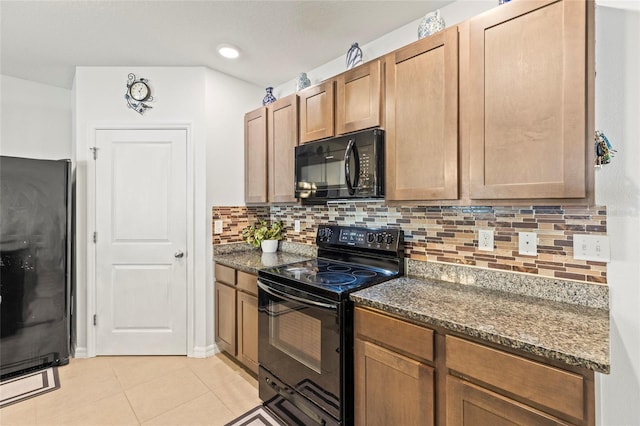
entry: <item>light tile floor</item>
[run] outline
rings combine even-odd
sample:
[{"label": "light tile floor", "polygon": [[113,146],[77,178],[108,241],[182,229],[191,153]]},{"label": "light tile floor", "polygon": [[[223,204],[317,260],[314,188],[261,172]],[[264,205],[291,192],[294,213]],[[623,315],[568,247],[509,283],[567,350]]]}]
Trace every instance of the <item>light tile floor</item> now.
[{"label": "light tile floor", "polygon": [[0,426],[22,425],[76,425],[89,426],[112,425],[170,425],[175,426],[198,425],[223,425],[259,404],[257,381],[247,372],[223,354],[203,359],[172,356],[127,356],[99,357],[87,359],[71,359],[70,364],[58,368],[61,389],[0,409]]}]

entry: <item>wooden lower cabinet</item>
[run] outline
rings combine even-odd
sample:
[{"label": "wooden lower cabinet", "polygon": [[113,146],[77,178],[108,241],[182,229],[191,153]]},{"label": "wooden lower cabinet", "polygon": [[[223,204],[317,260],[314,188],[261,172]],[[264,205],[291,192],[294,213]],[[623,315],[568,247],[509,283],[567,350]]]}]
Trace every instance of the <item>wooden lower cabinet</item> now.
[{"label": "wooden lower cabinet", "polygon": [[357,308],[355,314],[355,335],[354,350],[355,368],[354,372],[355,406],[355,425],[403,425],[407,426],[416,425],[427,426],[434,425],[434,368],[426,363],[433,359],[433,333],[430,329],[418,326],[368,310]]},{"label": "wooden lower cabinet", "polygon": [[594,371],[536,360],[451,334],[447,329],[425,327],[369,309],[356,307],[354,318],[354,359],[355,425],[444,425],[448,426],[555,425],[594,426],[595,420]]},{"label": "wooden lower cabinet", "polygon": [[258,371],[258,337],[257,284],[257,276],[222,265],[216,264],[215,269],[216,280],[215,285],[215,340],[218,347],[223,351],[234,357],[256,375]]},{"label": "wooden lower cabinet", "polygon": [[235,356],[236,338],[236,289],[219,281],[215,285],[215,335],[216,343],[220,349],[230,354]]},{"label": "wooden lower cabinet", "polygon": [[434,424],[434,369],[427,365],[367,341],[355,339],[355,424],[364,426],[409,425],[418,425],[429,426]]},{"label": "wooden lower cabinet", "polygon": [[461,426],[490,425],[494,426],[525,425],[566,425],[566,423],[545,413],[481,387],[452,376],[447,376],[447,426]]},{"label": "wooden lower cabinet", "polygon": [[255,373],[258,374],[258,320],[257,297],[248,293],[238,292],[237,299],[237,359]]}]

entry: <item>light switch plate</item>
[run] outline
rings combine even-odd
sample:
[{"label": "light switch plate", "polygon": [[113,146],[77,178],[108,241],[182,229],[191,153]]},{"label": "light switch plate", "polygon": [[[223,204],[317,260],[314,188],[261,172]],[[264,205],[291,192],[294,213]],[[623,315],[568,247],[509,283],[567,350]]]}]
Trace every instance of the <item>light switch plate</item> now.
[{"label": "light switch plate", "polygon": [[222,233],[223,225],[223,221],[221,220],[215,220],[214,223],[214,233],[216,234],[220,234]]},{"label": "light switch plate", "polygon": [[300,220],[295,220],[294,223],[294,231],[296,232],[300,232]]},{"label": "light switch plate", "polygon": [[519,246],[519,254],[524,255],[537,256],[537,234],[533,232],[519,232],[519,236],[518,240]]},{"label": "light switch plate", "polygon": [[573,239],[574,259],[581,260],[587,260],[605,262],[610,262],[610,245],[608,236],[602,235],[592,235],[574,234]]},{"label": "light switch plate", "polygon": [[494,251],[494,235],[493,230],[484,230],[480,229],[482,230],[478,230],[478,250],[487,251]]}]

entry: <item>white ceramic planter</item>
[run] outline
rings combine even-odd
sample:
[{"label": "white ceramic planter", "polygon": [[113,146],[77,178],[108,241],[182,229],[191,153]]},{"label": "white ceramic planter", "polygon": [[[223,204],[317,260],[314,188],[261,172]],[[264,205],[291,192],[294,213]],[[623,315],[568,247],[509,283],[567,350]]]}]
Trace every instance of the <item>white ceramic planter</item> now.
[{"label": "white ceramic planter", "polygon": [[261,247],[263,252],[266,253],[273,253],[277,251],[278,247],[278,240],[263,240],[261,243]]}]

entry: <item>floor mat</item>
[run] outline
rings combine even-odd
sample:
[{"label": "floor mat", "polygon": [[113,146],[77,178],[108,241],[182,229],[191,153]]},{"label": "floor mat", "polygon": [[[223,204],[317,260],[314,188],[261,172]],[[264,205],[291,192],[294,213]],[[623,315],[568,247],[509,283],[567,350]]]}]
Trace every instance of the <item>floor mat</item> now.
[{"label": "floor mat", "polygon": [[272,414],[262,406],[258,406],[249,411],[232,421],[226,424],[225,426],[287,426],[280,421]]},{"label": "floor mat", "polygon": [[46,393],[60,388],[58,376],[57,367],[51,367],[46,369],[28,373],[24,375],[8,379],[4,381],[0,382],[0,408]]}]

